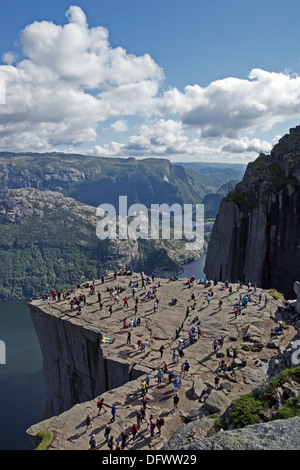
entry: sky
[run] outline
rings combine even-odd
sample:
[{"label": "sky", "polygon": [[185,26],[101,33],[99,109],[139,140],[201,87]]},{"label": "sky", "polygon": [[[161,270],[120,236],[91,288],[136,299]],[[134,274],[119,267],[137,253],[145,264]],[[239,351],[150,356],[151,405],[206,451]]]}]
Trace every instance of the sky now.
[{"label": "sky", "polygon": [[208,161],[212,162],[247,163],[254,160],[261,152],[268,153],[281,136],[300,123],[300,0],[86,0],[73,2],[62,0],[0,0],[0,151],[23,152],[47,152],[60,151],[107,157],[166,158],[174,162]]}]

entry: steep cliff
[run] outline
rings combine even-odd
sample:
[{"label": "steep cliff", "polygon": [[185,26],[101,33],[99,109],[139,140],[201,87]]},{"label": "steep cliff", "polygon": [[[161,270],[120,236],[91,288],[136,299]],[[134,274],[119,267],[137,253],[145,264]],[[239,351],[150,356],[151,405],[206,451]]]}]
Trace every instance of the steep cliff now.
[{"label": "steep cliff", "polygon": [[[251,300],[236,318],[234,312],[237,295],[249,295],[248,288],[231,285],[231,289],[221,284],[209,287],[197,281],[189,288],[185,279],[172,280],[160,278],[147,280],[146,290],[142,287],[140,275],[134,273],[130,276],[107,277],[104,283],[97,280],[95,284],[96,291],[101,292],[103,305],[101,310],[97,295],[89,293],[88,287],[81,286],[65,300],[34,300],[29,305],[30,311],[43,354],[47,404],[46,420],[30,427],[28,434],[36,446],[36,435],[43,430],[48,430],[55,436],[50,449],[88,449],[90,433],[95,433],[100,450],[107,450],[102,431],[111,418],[110,408],[114,403],[117,408],[116,420],[112,424],[112,433],[119,442],[121,430],[127,430],[129,449],[161,449],[178,430],[174,445],[184,445],[202,439],[215,432],[215,417],[220,418],[231,403],[263,384],[276,374],[288,367],[293,368],[293,342],[299,338],[299,315],[292,311],[278,311],[279,302],[270,296],[266,307],[258,298],[269,294],[261,289],[251,290]],[[130,427],[136,420],[137,412],[141,407],[141,383],[149,372],[150,380],[147,395],[146,417],[165,417],[165,424],[161,434],[156,431],[152,438],[147,430],[147,423],[144,419],[136,440],[130,436]],[[82,293],[87,295],[87,304],[82,306],[82,311],[70,309],[71,296],[78,298]],[[285,377],[282,393],[292,396],[293,390],[299,394],[299,388]],[[166,361],[168,370],[174,371],[170,381],[165,373],[160,383],[156,374]],[[154,311],[153,298],[146,296],[148,290],[152,291],[155,285],[159,307]],[[100,394],[105,400],[105,409],[98,417],[97,400]],[[85,420],[89,412],[94,428],[85,432]],[[274,330],[279,320],[285,321],[285,328],[280,335]],[[214,350],[212,346],[213,340],[222,336],[225,342]],[[174,409],[173,397],[176,390],[180,399],[178,408]],[[110,291],[117,292],[116,286],[123,289],[116,301]],[[186,359],[191,367],[188,372],[181,368]],[[181,376],[181,384],[177,390],[174,384],[175,378]],[[180,429],[192,420],[197,427]],[[133,298],[130,282],[138,285]],[[216,370],[220,380],[218,388],[214,382]],[[137,315],[141,321],[135,326],[131,323]],[[181,347],[184,351],[183,362],[178,358]],[[213,290],[212,300],[207,303],[207,294]],[[124,295],[128,296],[128,307],[122,302]],[[138,313],[134,310],[135,299],[138,299]],[[194,336],[191,340],[191,327],[195,327]],[[131,341],[127,341],[127,332],[131,332]],[[222,358],[227,366],[220,368]],[[139,347],[138,340],[142,341],[144,348]],[[200,325],[202,334],[197,334]],[[105,336],[113,341],[107,342]],[[177,302],[171,302],[176,296]],[[112,305],[112,314],[108,309]]]},{"label": "steep cliff", "polygon": [[269,155],[261,154],[255,161],[248,164],[243,180],[222,201],[211,236],[206,259],[205,271],[209,279],[220,281],[227,280],[231,282],[241,281],[245,282],[250,281],[255,282],[263,288],[274,288],[280,291],[288,298],[294,297],[293,286],[295,279],[300,279],[300,217],[299,213],[300,191],[300,125],[279,140]]}]

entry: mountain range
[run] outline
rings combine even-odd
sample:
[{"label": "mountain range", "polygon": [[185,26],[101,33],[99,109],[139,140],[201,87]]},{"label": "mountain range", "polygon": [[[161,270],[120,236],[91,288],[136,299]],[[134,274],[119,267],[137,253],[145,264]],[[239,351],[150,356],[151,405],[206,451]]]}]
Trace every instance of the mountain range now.
[{"label": "mountain range", "polygon": [[97,277],[109,269],[125,265],[137,270],[165,272],[177,272],[182,264],[197,257],[202,253],[186,252],[182,240],[101,240],[96,236],[97,218],[96,209],[100,204],[107,203],[117,208],[119,203],[119,196],[127,196],[128,206],[138,202],[150,208],[151,204],[200,204],[207,193],[217,193],[220,186],[236,176],[236,168],[223,168],[206,165],[210,173],[210,179],[199,170],[187,169],[180,165],[175,165],[164,159],[111,159],[76,154],[50,153],[42,154],[1,152],[0,159],[0,299],[36,297],[53,288],[64,289],[74,283]]}]

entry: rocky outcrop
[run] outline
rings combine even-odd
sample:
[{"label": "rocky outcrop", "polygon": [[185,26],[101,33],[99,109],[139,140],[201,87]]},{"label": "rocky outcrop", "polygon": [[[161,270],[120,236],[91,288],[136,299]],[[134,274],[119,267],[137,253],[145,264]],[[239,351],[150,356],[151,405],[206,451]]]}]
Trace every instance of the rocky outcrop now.
[{"label": "rocky outcrop", "polygon": [[290,134],[281,138],[269,155],[261,154],[254,162],[249,163],[243,179],[222,201],[211,235],[206,260],[205,271],[208,278],[218,281],[243,282],[255,282],[264,289],[275,288],[284,294],[286,298],[294,298],[293,281],[300,279],[300,218],[299,214],[300,192],[300,126],[290,130]]},{"label": "rocky outcrop", "polygon": [[[47,420],[32,426],[27,432],[33,441],[40,430],[49,429],[55,436],[50,449],[88,449],[89,434],[95,433],[99,450],[106,450],[103,429],[110,419],[110,408],[114,402],[117,408],[117,416],[111,427],[115,440],[119,443],[121,431],[126,430],[129,437],[128,449],[162,449],[177,431],[183,436],[188,432],[189,440],[183,443],[204,439],[215,432],[215,418],[222,415],[233,401],[264,383],[272,376],[289,366],[291,361],[291,345],[297,335],[297,315],[292,312],[278,312],[279,302],[270,297],[267,306],[260,302],[259,295],[269,295],[260,289],[250,290],[251,300],[238,317],[233,314],[238,295],[249,294],[248,288],[230,285],[230,289],[222,284],[207,286],[197,281],[189,287],[184,279],[173,280],[158,278],[154,281],[148,280],[146,289],[142,288],[140,275],[134,273],[130,276],[107,277],[103,285],[98,279],[95,284],[96,291],[101,291],[103,306],[101,310],[96,294],[90,294],[87,287],[81,286],[65,301],[39,299],[29,303],[30,311],[43,353],[47,399]],[[130,427],[136,420],[136,413],[141,407],[141,383],[148,373],[150,377],[146,414],[137,437],[134,441],[130,435]],[[166,419],[161,435],[156,432],[152,438],[147,430],[147,422],[152,413],[155,420],[161,415]],[[70,297],[86,294],[87,302],[80,310],[70,310]],[[166,373],[160,383],[156,374],[165,361],[174,375],[170,382]],[[178,394],[180,401],[175,410],[173,401],[175,379],[178,375],[182,378]],[[281,335],[276,335],[274,329],[283,314],[287,326]],[[99,395],[105,398],[106,411],[98,416],[96,403]],[[153,298],[145,298],[147,291],[153,292],[154,286],[159,300],[158,309],[154,311]],[[85,433],[85,419],[88,413],[92,417],[93,428]],[[109,291],[111,287],[115,293],[117,286],[124,288],[116,302]],[[224,344],[213,348],[213,340],[224,336]],[[182,365],[186,359],[190,364],[189,372],[183,372]],[[280,340],[274,349],[269,347],[270,339],[277,340],[279,336]],[[183,362],[178,357],[180,343],[184,349]],[[134,299],[130,285],[130,281],[137,286]],[[213,381],[217,370],[220,381],[217,387]],[[131,324],[135,317],[141,317],[140,325]],[[126,294],[129,298],[127,307],[122,304]],[[194,341],[190,336],[191,327],[195,327]],[[134,311],[135,299],[138,299],[138,312]],[[127,333],[131,332],[131,342],[127,342]],[[138,347],[137,340],[142,340],[143,348]],[[225,369],[220,369],[222,359],[226,365]],[[207,302],[208,291],[211,295],[211,301]],[[128,326],[124,327],[124,320],[128,321]],[[163,344],[164,350],[161,355],[160,348]],[[111,304],[112,310],[111,315],[108,309]],[[198,334],[198,326],[203,332]],[[220,309],[219,300],[223,303]]]},{"label": "rocky outcrop", "polygon": [[300,434],[300,416],[285,420],[278,420],[266,423],[261,423],[234,430],[219,432],[210,437],[194,442],[189,445],[182,445],[182,439],[176,434],[164,450],[187,450],[191,451],[210,450],[289,450],[299,450]]}]

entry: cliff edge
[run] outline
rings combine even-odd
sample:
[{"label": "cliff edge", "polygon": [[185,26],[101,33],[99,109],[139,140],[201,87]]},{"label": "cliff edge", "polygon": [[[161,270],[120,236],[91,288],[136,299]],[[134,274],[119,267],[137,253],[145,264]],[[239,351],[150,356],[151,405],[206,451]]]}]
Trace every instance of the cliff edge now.
[{"label": "cliff edge", "polygon": [[261,287],[266,289],[275,288],[284,294],[286,298],[292,298],[294,294],[293,287],[294,281],[300,279],[300,218],[299,214],[300,192],[300,125],[279,140],[270,153],[270,155],[260,154],[256,160],[248,164],[243,180],[223,199],[212,231],[206,259],[205,271],[208,277],[217,281],[242,282],[255,281]]},{"label": "cliff edge", "polygon": [[[279,309],[282,303],[260,288],[212,282],[202,280],[146,278],[144,287],[139,274],[110,276],[102,282],[98,280],[71,290],[66,298],[58,300],[57,296],[32,301],[29,305],[32,318],[42,349],[47,397],[46,420],[32,426],[27,432],[36,446],[38,431],[49,429],[55,437],[49,449],[88,449],[90,436],[95,433],[98,450],[108,450],[103,435],[106,425],[110,423],[115,442],[120,443],[122,430],[128,435],[127,447],[131,449],[162,449],[182,426],[201,417],[201,424],[193,434],[193,441],[202,439],[215,432],[215,421],[211,415],[220,416],[232,402],[255,388],[283,369],[291,366],[292,345],[299,331],[299,316],[295,311]],[[133,439],[130,428],[137,420],[138,412],[142,407],[143,395],[141,385],[148,375],[150,382],[146,391],[147,402],[137,437]],[[164,417],[165,423],[161,433],[156,429],[152,437],[147,426],[152,415],[154,421],[159,417]],[[105,399],[104,408],[98,416],[97,400],[100,396]],[[111,408],[116,405],[116,418],[111,422]],[[86,418],[89,413],[93,427],[86,428]],[[286,324],[280,333],[276,329],[280,320]],[[180,398],[177,406],[173,403],[176,395]],[[72,304],[74,299],[83,299],[78,303]],[[240,304],[241,309],[237,315],[236,306]],[[219,383],[214,382],[218,373]],[[186,371],[185,362],[190,366]],[[98,292],[102,296],[99,303]],[[161,369],[162,377],[157,376]],[[128,305],[123,301],[127,297]]]}]

